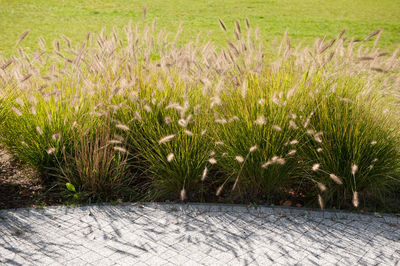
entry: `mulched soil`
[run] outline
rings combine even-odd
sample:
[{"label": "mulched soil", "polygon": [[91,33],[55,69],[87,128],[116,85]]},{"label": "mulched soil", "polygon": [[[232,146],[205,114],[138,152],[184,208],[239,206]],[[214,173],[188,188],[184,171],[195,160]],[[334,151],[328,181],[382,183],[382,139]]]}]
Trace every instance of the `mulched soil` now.
[{"label": "mulched soil", "polygon": [[0,209],[26,207],[37,207],[58,204],[58,198],[56,193],[48,185],[44,185],[39,176],[35,171],[19,163],[8,154],[5,150],[0,147]]}]

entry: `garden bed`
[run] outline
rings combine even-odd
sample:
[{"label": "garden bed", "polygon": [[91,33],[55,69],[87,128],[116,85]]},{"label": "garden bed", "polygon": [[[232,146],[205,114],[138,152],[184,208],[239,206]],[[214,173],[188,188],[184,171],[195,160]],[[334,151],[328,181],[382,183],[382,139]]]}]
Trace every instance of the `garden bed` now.
[{"label": "garden bed", "polygon": [[[111,34],[88,35],[84,42],[74,46],[68,38],[54,41],[53,50],[48,50],[41,39],[41,50],[29,55],[19,48],[19,56],[0,60],[0,143],[20,162],[37,171],[43,184],[54,184],[63,202],[124,201],[146,200],[151,201],[185,201],[277,204],[351,209],[358,208],[395,211],[400,189],[400,130],[397,125],[399,111],[398,96],[400,61],[397,51],[389,53],[380,50],[376,44],[373,48],[364,48],[342,32],[333,40],[317,39],[314,46],[293,49],[286,35],[275,57],[266,58],[257,32],[246,19],[241,26],[238,21],[234,30],[235,41],[227,41],[227,46],[221,49],[214,47],[212,43],[191,42],[177,46],[179,31],[171,42],[164,31],[158,31],[154,25],[142,28],[130,25],[125,28],[126,36],[121,39],[116,31]],[[380,37],[381,31],[376,31],[363,38],[364,42]],[[33,179],[24,186],[32,186],[31,191],[40,190]],[[19,44],[28,34],[28,30],[20,37]],[[21,188],[17,186],[14,192],[19,193]],[[220,21],[223,31],[227,27]]]}]

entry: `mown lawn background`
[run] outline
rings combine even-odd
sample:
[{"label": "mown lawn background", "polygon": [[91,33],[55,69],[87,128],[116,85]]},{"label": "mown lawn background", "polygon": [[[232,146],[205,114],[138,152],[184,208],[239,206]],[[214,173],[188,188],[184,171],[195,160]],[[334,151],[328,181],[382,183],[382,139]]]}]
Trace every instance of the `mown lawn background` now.
[{"label": "mown lawn background", "polygon": [[219,44],[224,44],[230,34],[222,32],[218,24],[218,18],[222,18],[232,33],[235,19],[243,21],[248,16],[252,25],[260,27],[260,34],[268,51],[272,51],[273,46],[279,44],[279,40],[287,27],[292,41],[295,45],[301,41],[311,45],[315,37],[323,37],[334,38],[342,29],[347,28],[347,34],[356,38],[362,38],[372,31],[380,28],[384,30],[379,47],[393,51],[400,44],[400,1],[396,0],[263,0],[256,1],[238,0],[219,1],[215,0],[203,1],[180,1],[174,0],[170,1],[106,0],[0,0],[0,54],[8,56],[16,53],[15,44],[20,34],[27,29],[32,30],[23,44],[27,51],[34,50],[38,47],[37,41],[39,36],[43,36],[50,47],[52,41],[63,33],[74,41],[83,40],[87,32],[97,32],[104,27],[109,29],[116,25],[120,30],[131,20],[135,23],[143,21],[142,11],[143,7],[147,7],[146,20],[148,24],[157,17],[157,24],[162,28],[167,28],[169,32],[175,32],[180,22],[183,22],[182,42],[195,39],[199,31],[204,33],[203,37],[208,40],[212,40]]}]

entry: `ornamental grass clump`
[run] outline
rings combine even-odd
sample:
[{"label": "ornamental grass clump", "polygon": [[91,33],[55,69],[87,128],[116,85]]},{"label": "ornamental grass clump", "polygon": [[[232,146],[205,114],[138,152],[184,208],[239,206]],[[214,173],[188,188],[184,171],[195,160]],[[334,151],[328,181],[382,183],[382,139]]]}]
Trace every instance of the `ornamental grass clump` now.
[{"label": "ornamental grass clump", "polygon": [[[286,80],[284,75],[269,72],[270,77],[263,79],[256,77],[249,77],[246,81],[248,87],[231,92],[226,92],[221,95],[221,105],[215,108],[215,125],[210,128],[215,139],[215,150],[217,154],[218,166],[223,175],[218,178],[219,182],[224,184],[224,192],[232,193],[234,197],[249,200],[254,200],[262,198],[269,198],[283,189],[286,185],[290,184],[293,175],[297,168],[296,147],[301,136],[295,121],[295,114],[298,110],[293,100],[297,97],[287,97],[287,93],[295,84],[296,80]],[[248,92],[243,93],[244,89]]]},{"label": "ornamental grass clump", "polygon": [[[370,93],[363,96],[363,92],[368,88],[364,82],[353,83],[349,77],[334,88],[336,92],[331,94],[323,93],[317,96],[315,100],[318,106],[310,120],[310,131],[305,140],[309,144],[302,146],[300,153],[304,165],[308,165],[309,169],[304,168],[304,176],[309,176],[313,181],[325,184],[327,188],[322,195],[327,204],[342,207],[351,205],[355,194],[361,200],[373,197],[376,204],[382,204],[398,185],[399,155],[399,140],[398,129],[392,126],[399,120],[385,110],[388,106],[379,94]],[[318,169],[311,171],[312,165],[318,163]],[[353,201],[353,205],[357,208],[359,200]]]},{"label": "ornamental grass clump", "polygon": [[113,127],[109,117],[105,117],[102,123],[97,122],[90,122],[90,127],[86,128],[77,127],[73,135],[73,152],[68,152],[63,149],[63,160],[58,169],[58,177],[65,182],[73,185],[80,200],[96,200],[137,199],[134,183],[135,181],[135,173],[129,170],[129,165],[127,161],[128,152],[125,147],[125,141],[122,139],[115,139]]},{"label": "ornamental grass clump", "polygon": [[[156,23],[142,28],[129,24],[122,39],[116,28],[109,35],[102,31],[96,36],[89,34],[84,42],[75,45],[66,37],[53,41],[53,50],[48,50],[44,39],[39,40],[40,51],[26,54],[21,47],[29,32],[23,33],[17,45],[18,55],[8,59],[0,58],[0,143],[21,161],[41,170],[45,179],[60,181],[79,193],[81,199],[107,200],[121,198],[129,199],[248,202],[253,201],[278,202],[292,197],[315,206],[345,208],[367,206],[369,201],[385,205],[387,198],[399,200],[400,175],[399,110],[400,59],[397,51],[390,53],[379,50],[377,42],[366,49],[361,43],[380,37],[380,31],[369,35],[360,43],[346,37],[344,30],[333,40],[317,39],[313,47],[292,47],[286,33],[275,57],[267,58],[257,30],[246,20],[243,26],[237,21],[233,30],[235,38],[219,49],[211,42],[197,40],[178,46],[180,30],[171,38],[165,31],[156,30]],[[229,28],[220,20],[221,29],[228,32]]]},{"label": "ornamental grass clump", "polygon": [[149,99],[145,97],[141,100],[127,101],[127,107],[119,112],[117,116],[119,120],[123,121],[131,130],[121,133],[127,139],[127,147],[131,164],[140,171],[141,175],[145,180],[145,186],[149,188],[148,196],[152,198],[166,199],[179,197],[180,191],[184,188],[189,199],[197,199],[201,196],[200,189],[201,185],[200,178],[206,162],[209,148],[209,136],[200,133],[206,125],[206,119],[200,117],[200,105],[196,105],[196,101],[190,101],[194,96],[183,96],[175,95],[174,89],[166,85],[165,91],[159,92],[148,86],[142,89],[155,92]]}]

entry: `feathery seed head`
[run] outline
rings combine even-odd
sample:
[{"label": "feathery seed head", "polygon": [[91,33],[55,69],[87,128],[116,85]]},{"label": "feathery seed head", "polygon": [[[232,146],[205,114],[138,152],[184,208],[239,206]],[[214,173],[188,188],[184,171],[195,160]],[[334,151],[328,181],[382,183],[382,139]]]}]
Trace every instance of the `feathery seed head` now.
[{"label": "feathery seed head", "polygon": [[319,193],[318,195],[318,202],[321,209],[321,210],[324,209],[324,202],[322,197]]},{"label": "feathery seed head", "polygon": [[235,158],[239,163],[243,163],[244,162],[244,158],[241,156],[236,156]]},{"label": "feathery seed head", "polygon": [[53,148],[49,148],[47,151],[48,154],[51,154],[55,152],[56,150],[56,148],[52,147]]},{"label": "feathery seed head", "polygon": [[186,135],[191,137],[195,135],[191,132],[192,131],[186,130],[184,131],[184,132]]},{"label": "feathery seed head", "polygon": [[42,127],[36,126],[36,131],[40,134],[38,135],[42,135],[43,134],[43,130],[40,128]]},{"label": "feathery seed head", "polygon": [[277,125],[272,125],[272,129],[273,129],[279,132],[282,131],[282,128]]},{"label": "feathery seed head", "polygon": [[127,150],[125,148],[118,146],[113,147],[114,150],[122,153],[127,153]]},{"label": "feathery seed head", "polygon": [[298,129],[298,127],[294,121],[292,120],[290,120],[289,123],[289,127],[294,129]]},{"label": "feathery seed head", "polygon": [[56,133],[52,135],[52,139],[55,140],[59,139],[61,136],[61,132],[57,132],[59,133]]},{"label": "feathery seed head", "polygon": [[36,115],[36,110],[35,106],[31,106],[30,111],[30,112],[32,115]]},{"label": "feathery seed head", "polygon": [[16,100],[15,100],[17,104],[19,104],[22,108],[24,105],[24,101],[20,98],[16,98]]},{"label": "feathery seed head", "polygon": [[185,188],[183,188],[180,193],[180,195],[181,201],[185,201],[187,198],[187,196]]},{"label": "feathery seed head", "polygon": [[335,174],[331,174],[329,175],[332,180],[336,183],[340,185],[341,185],[343,184],[341,179],[337,176]]},{"label": "feathery seed head", "polygon": [[255,145],[251,147],[250,146],[249,152],[251,153],[257,150],[259,148],[257,147],[259,146]]},{"label": "feathery seed head", "polygon": [[210,158],[208,161],[209,163],[213,165],[217,163],[217,162],[215,158]]},{"label": "feathery seed head", "polygon": [[265,125],[267,121],[265,117],[262,115],[260,116],[259,116],[257,120],[256,119],[255,124],[260,125]]},{"label": "feathery seed head", "polygon": [[321,191],[322,192],[326,191],[327,188],[326,187],[323,183],[317,182],[317,185],[318,187]]},{"label": "feathery seed head", "polygon": [[207,176],[208,170],[207,166],[205,166],[205,167],[202,174],[201,181],[204,181],[205,180]]},{"label": "feathery seed head", "polygon": [[165,117],[165,122],[166,124],[170,124],[172,121],[172,120],[170,116],[166,116],[168,117]]},{"label": "feathery seed head", "polygon": [[171,153],[167,155],[167,161],[170,162],[175,158],[173,157],[175,157],[173,153]]},{"label": "feathery seed head", "polygon": [[353,206],[357,208],[359,205],[359,200],[358,193],[356,190],[353,194],[353,198],[352,200]]},{"label": "feathery seed head", "polygon": [[319,170],[320,166],[321,165],[317,163],[312,166],[312,171],[315,171]]},{"label": "feathery seed head", "polygon": [[220,195],[222,192],[224,185],[223,183],[217,190],[216,192],[216,196],[220,196]]},{"label": "feathery seed head", "polygon": [[353,177],[355,175],[358,170],[358,166],[355,164],[352,165],[352,170],[351,170]]},{"label": "feathery seed head", "polygon": [[14,113],[18,116],[22,116],[22,112],[17,108],[15,107],[13,107],[11,108]]},{"label": "feathery seed head", "polygon": [[116,125],[116,128],[120,129],[124,131],[129,131],[130,130],[129,127],[123,124],[120,123]]},{"label": "feathery seed head", "polygon": [[158,143],[161,144],[171,141],[175,136],[175,134],[171,134],[173,135],[169,135],[165,137],[164,137],[161,139],[160,139]]}]

